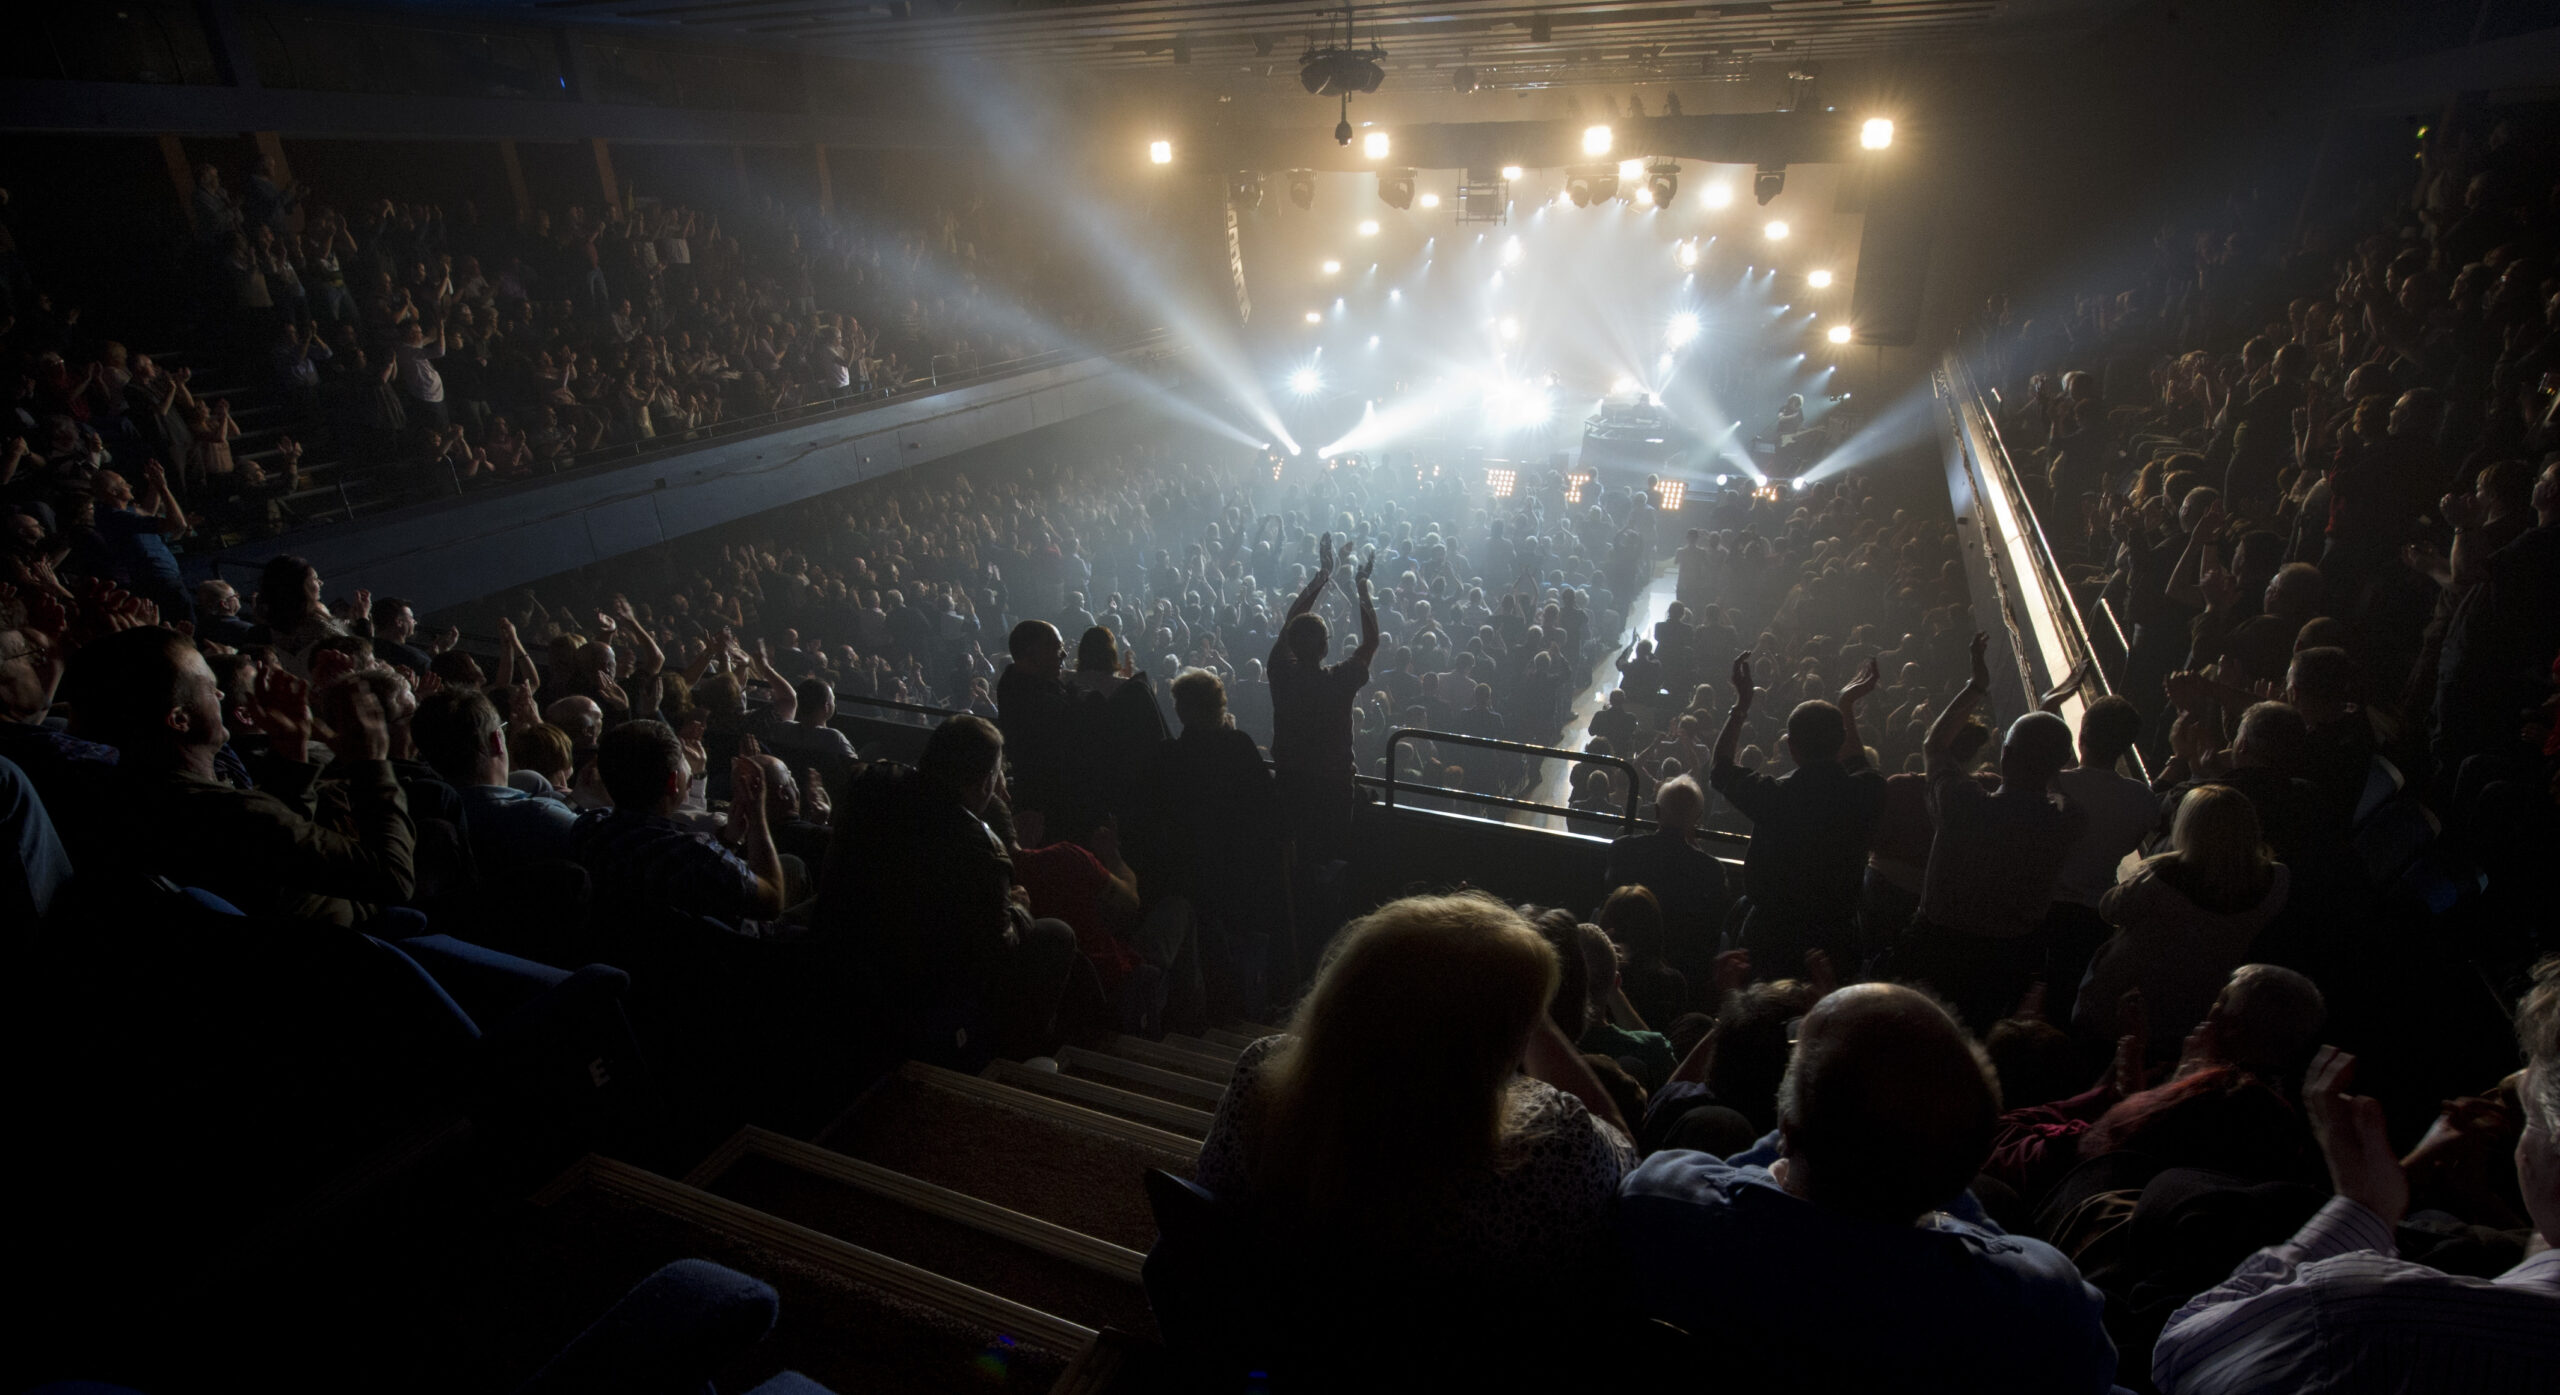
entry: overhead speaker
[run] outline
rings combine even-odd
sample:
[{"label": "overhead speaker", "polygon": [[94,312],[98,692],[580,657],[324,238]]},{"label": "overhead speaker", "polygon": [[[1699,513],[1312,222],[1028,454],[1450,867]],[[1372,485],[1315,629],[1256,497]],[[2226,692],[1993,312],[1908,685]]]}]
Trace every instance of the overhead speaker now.
[{"label": "overhead speaker", "polygon": [[1855,343],[1899,347],[1912,345],[1918,338],[1935,221],[1935,186],[1916,172],[1917,162],[1898,162],[1873,168],[1861,236],[1850,314]]}]

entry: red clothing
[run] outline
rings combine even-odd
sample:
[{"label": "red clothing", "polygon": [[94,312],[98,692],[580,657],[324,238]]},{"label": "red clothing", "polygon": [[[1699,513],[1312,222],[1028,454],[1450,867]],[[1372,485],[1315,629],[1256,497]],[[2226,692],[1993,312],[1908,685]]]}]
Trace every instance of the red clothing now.
[{"label": "red clothing", "polygon": [[1106,989],[1112,988],[1141,962],[1138,955],[1105,926],[1102,896],[1110,881],[1109,873],[1090,851],[1072,842],[1058,842],[1041,848],[1016,850],[1012,858],[1016,882],[1029,894],[1033,915],[1061,920],[1075,931],[1081,952],[1094,963]]}]

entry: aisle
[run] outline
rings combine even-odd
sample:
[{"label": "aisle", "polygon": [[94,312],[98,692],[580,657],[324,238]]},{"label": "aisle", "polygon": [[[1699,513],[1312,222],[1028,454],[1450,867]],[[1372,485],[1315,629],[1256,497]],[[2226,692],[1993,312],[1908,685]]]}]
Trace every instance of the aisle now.
[{"label": "aisle", "polygon": [[[1638,595],[1630,611],[1636,621],[1616,648],[1597,656],[1588,675],[1588,687],[1574,705],[1574,713],[1557,744],[1565,749],[1580,751],[1589,739],[1589,720],[1606,705],[1607,694],[1619,685],[1615,661],[1631,638],[1649,637],[1677,597],[1677,565],[1666,564]],[[1534,801],[1562,806],[1570,801],[1572,764],[1548,759],[1541,779],[1525,797]],[[1563,815],[1539,814],[1523,816],[1537,827],[1561,831],[1567,826]]]}]

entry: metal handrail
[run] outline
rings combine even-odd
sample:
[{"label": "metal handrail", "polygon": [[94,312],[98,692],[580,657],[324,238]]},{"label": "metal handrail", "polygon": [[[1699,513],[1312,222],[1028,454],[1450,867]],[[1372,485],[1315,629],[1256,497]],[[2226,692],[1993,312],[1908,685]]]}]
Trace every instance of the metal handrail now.
[{"label": "metal handrail", "polygon": [[1398,781],[1396,755],[1397,746],[1407,737],[1541,758],[1614,765],[1628,774],[1627,807],[1623,822],[1629,834],[1639,826],[1640,777],[1632,762],[1616,755],[1573,751],[1468,734],[1444,732],[1426,728],[1399,727],[1390,732],[1386,745],[1385,804],[1393,808],[1399,788],[1438,795],[1456,796],[1499,807],[1514,808],[1526,811],[1588,817],[1585,811],[1504,797]]},{"label": "metal handrail", "polygon": [[[2081,692],[2081,702],[2116,691],[2090,637],[2087,618],[2071,594],[2034,504],[2020,486],[2017,468],[1994,415],[1984,407],[1985,392],[1960,356],[1949,353],[1936,376],[1958,435],[1974,439],[1961,442],[1978,493],[1996,489],[2018,525],[2018,538],[2026,547],[2026,581],[2038,588],[2064,652],[2065,666],[2041,680],[2029,673],[2029,695],[2084,664],[2098,692]],[[2138,777],[2148,774],[2137,752],[2127,753]],[[1984,519],[1983,536],[1990,537],[1989,519]],[[2111,625],[2115,623],[2111,610],[2105,617]]]}]

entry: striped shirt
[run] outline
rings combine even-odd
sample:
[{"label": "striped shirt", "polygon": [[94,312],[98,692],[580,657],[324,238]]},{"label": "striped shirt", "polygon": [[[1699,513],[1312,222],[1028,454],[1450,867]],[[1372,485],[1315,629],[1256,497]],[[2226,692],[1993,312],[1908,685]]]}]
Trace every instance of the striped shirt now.
[{"label": "striped shirt", "polygon": [[2286,1244],[2254,1253],[2227,1281],[2190,1301],[2170,1318],[2154,1349],[2152,1375],[2163,1395],[2236,1395],[2239,1391],[2453,1393],[2469,1395],[2560,1391],[2560,1250],[2543,1250],[2492,1281],[2453,1275],[2397,1258],[2393,1229],[2370,1207],[2335,1196]]}]

